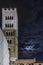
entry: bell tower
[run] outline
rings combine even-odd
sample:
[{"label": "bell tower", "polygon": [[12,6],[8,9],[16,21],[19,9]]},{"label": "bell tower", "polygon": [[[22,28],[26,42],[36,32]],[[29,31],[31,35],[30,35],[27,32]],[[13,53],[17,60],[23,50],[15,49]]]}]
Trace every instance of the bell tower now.
[{"label": "bell tower", "polygon": [[10,65],[14,65],[14,62],[17,58],[18,60],[18,22],[17,9],[15,8],[11,9],[13,8],[2,8],[2,30],[7,40],[8,44],[9,53],[10,57],[9,56],[10,61]]}]

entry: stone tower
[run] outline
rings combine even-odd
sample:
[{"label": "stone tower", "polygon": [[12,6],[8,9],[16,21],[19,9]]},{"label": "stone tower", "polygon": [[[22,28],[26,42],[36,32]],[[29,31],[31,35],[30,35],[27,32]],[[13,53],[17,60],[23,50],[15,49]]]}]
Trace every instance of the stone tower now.
[{"label": "stone tower", "polygon": [[15,8],[11,9],[13,8],[2,8],[2,30],[6,38],[8,43],[8,47],[10,56],[9,58],[10,62],[10,65],[14,65],[14,62],[17,58],[18,60],[18,20],[17,13],[17,9]]}]

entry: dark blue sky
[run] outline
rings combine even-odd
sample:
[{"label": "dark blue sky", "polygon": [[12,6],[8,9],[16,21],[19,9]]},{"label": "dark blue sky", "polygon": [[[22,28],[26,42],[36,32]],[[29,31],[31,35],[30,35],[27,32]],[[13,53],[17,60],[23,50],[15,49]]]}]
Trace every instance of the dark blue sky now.
[{"label": "dark blue sky", "polygon": [[[42,49],[43,48],[43,0],[6,0],[6,1],[4,0],[4,1],[0,0],[0,22],[1,22],[1,9],[2,7],[7,7],[8,8],[8,7],[10,8],[11,7],[13,8],[13,7],[17,7],[17,10],[18,10],[18,28],[20,29],[18,31],[19,31],[19,39],[18,40],[19,40],[19,46],[21,43],[25,43],[25,42],[38,43]],[[35,55],[35,54],[33,54],[30,57],[35,57],[38,58],[39,60],[43,60],[43,52],[39,53]],[[27,58],[28,57],[28,54],[27,51],[26,51],[25,55],[24,55],[25,57],[23,57],[23,52],[22,52],[22,56],[21,55],[19,55],[20,56],[20,58],[22,57],[22,58],[25,58],[26,57]],[[1,23],[0,23],[0,27],[1,27]],[[25,56],[25,55],[27,55]],[[43,50],[42,51],[43,51]],[[20,51],[19,51],[20,52]],[[27,57],[26,56],[27,56]]]},{"label": "dark blue sky", "polygon": [[[29,3],[29,1],[27,1],[25,0],[25,4],[24,5],[26,5],[26,7],[24,7],[24,11],[23,14],[21,14],[21,18],[19,22],[19,41],[20,43],[24,43],[24,42],[30,42],[35,44],[35,43],[38,43],[40,46],[43,49],[43,0],[33,0],[30,2],[30,4],[28,4]],[[35,55],[35,54],[31,54],[30,59],[31,57],[36,57],[37,60],[43,60],[43,52],[41,52]],[[29,55],[27,52],[26,53],[24,53],[24,56],[22,55],[24,58],[28,58],[28,55]],[[26,55],[27,53],[28,55]],[[30,8],[29,8],[30,7]],[[22,8],[23,9],[23,8]],[[43,50],[42,51],[43,51]],[[23,53],[23,52],[22,52]]]},{"label": "dark blue sky", "polygon": [[[31,8],[30,11],[27,15],[21,15],[21,18],[19,23],[20,27],[19,28],[21,32],[19,32],[22,39],[24,39],[24,40],[28,38],[32,39],[32,38],[36,38],[38,41],[38,39],[43,40],[43,2],[42,4],[43,0],[42,2],[39,0],[35,1],[34,0],[31,4],[31,6],[32,10]],[[29,15],[31,15],[30,19],[29,16]],[[24,13],[26,14],[27,12],[27,11]],[[29,11],[29,8],[27,8],[28,9]],[[23,10],[25,11],[25,10],[27,9]],[[24,17],[23,18],[23,16],[24,16]],[[28,39],[28,40],[29,40],[30,39]]]}]

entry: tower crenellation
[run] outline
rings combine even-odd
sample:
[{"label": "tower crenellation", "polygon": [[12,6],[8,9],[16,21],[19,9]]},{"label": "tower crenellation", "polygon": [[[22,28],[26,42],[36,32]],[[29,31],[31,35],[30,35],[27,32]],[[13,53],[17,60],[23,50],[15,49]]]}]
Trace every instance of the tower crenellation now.
[{"label": "tower crenellation", "polygon": [[4,12],[11,11],[15,11],[17,9],[15,8],[2,8],[2,11],[6,11]]}]

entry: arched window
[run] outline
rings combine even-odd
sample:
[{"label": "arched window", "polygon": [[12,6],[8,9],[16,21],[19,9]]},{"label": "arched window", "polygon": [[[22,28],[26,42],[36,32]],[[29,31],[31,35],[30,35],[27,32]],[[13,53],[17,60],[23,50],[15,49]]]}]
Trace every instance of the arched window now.
[{"label": "arched window", "polygon": [[10,33],[9,31],[9,35],[10,37]]},{"label": "arched window", "polygon": [[8,15],[8,19],[9,21],[9,17]]},{"label": "arched window", "polygon": [[11,23],[10,26],[11,28]]},{"label": "arched window", "polygon": [[6,41],[9,43],[9,40]]},{"label": "arched window", "polygon": [[9,24],[11,28],[12,26],[13,28],[13,24]]},{"label": "arched window", "polygon": [[8,36],[8,32],[6,32],[6,36]]},{"label": "arched window", "polygon": [[9,23],[8,26],[9,28]]},{"label": "arched window", "polygon": [[12,26],[13,28],[13,23]]},{"label": "arched window", "polygon": [[13,20],[13,16],[5,16],[5,20]]},{"label": "arched window", "polygon": [[7,16],[5,16],[5,20],[7,20]]},{"label": "arched window", "polygon": [[7,24],[5,24],[5,27],[7,27]]},{"label": "arched window", "polygon": [[6,34],[6,36],[12,36],[13,34],[13,32],[12,31],[8,31],[4,34]]},{"label": "arched window", "polygon": [[7,41],[10,45],[12,42],[12,40],[7,40]]},{"label": "arched window", "polygon": [[13,17],[12,15],[12,19],[13,21]]},{"label": "arched window", "polygon": [[10,48],[8,48],[9,50],[10,52]]},{"label": "arched window", "polygon": [[11,21],[11,17],[10,15],[10,19]]},{"label": "arched window", "polygon": [[13,24],[5,24],[5,27],[11,27],[9,28],[13,27]]},{"label": "arched window", "polygon": [[10,45],[12,42],[12,40],[10,40]]}]

